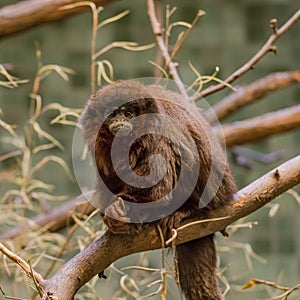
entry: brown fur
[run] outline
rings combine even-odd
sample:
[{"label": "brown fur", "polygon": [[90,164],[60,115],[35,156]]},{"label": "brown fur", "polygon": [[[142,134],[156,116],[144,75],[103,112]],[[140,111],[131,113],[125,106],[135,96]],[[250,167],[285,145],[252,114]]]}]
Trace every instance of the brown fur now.
[{"label": "brown fur", "polygon": [[[201,219],[206,218],[210,211],[231,201],[236,188],[231,172],[218,142],[214,139],[212,152],[208,138],[211,134],[209,126],[192,105],[190,105],[177,94],[157,87],[147,87],[136,81],[121,81],[106,87],[92,95],[88,102],[81,118],[87,142],[91,152],[95,154],[95,162],[99,175],[95,196],[104,215],[104,221],[113,233],[127,233],[129,228],[126,222],[130,222],[122,199],[133,202],[142,203],[154,203],[163,196],[168,195],[174,188],[178,182],[181,169],[181,157],[184,159],[191,174],[197,161],[201,162],[196,185],[187,201],[174,212],[167,216],[162,216],[160,222],[166,235],[171,233],[172,228],[178,227],[183,220],[193,217]],[[111,147],[114,136],[110,131],[108,124],[104,123],[103,109],[108,106],[117,106],[123,102],[133,100],[132,104],[138,108],[138,116],[142,116],[139,125],[132,134],[138,135],[139,129],[143,128],[143,117],[150,113],[158,113],[169,117],[183,126],[189,134],[182,134],[175,125],[167,128],[169,135],[178,141],[177,146],[170,142],[166,137],[155,134],[147,134],[137,139],[130,149],[129,156],[129,163],[135,174],[141,176],[149,174],[149,159],[155,154],[162,154],[166,160],[166,172],[164,177],[157,183],[148,188],[137,188],[123,182],[117,175],[112,165],[110,155]],[[213,235],[212,235],[178,246],[177,251],[180,283],[187,300],[208,299],[212,300],[222,299],[217,283],[216,268],[216,256]],[[222,176],[222,167],[225,161],[225,172],[218,190],[209,203],[199,210],[199,202],[210,173],[212,160],[215,162],[216,176]],[[124,160],[128,156],[119,149],[117,169],[127,175],[126,170],[123,170]],[[140,211],[135,212],[140,216],[141,223],[147,221],[147,216],[152,212]],[[102,184],[107,186],[115,196],[113,200]],[[192,140],[196,143],[197,153],[191,151]],[[184,185],[178,187],[180,192],[188,188],[188,181]],[[167,203],[174,201],[171,193],[169,197],[164,198]],[[206,196],[210,197],[209,193],[215,187],[209,186]],[[114,215],[122,220],[115,220]],[[124,146],[127,141],[124,137]]]}]

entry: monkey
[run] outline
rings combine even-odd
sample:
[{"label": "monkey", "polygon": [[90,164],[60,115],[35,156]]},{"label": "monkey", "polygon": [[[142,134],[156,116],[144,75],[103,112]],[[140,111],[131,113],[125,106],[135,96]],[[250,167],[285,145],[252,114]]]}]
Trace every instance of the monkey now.
[{"label": "monkey", "polygon": [[[97,181],[94,194],[98,207],[102,213],[103,220],[113,234],[126,234],[130,232],[130,223],[141,224],[156,222],[161,226],[165,238],[170,237],[173,228],[178,228],[182,222],[191,218],[206,219],[211,211],[221,207],[232,201],[236,188],[233,176],[220,144],[215,138],[209,125],[194,105],[190,103],[178,93],[155,85],[147,85],[135,80],[123,80],[106,86],[94,93],[87,102],[80,119],[86,141],[97,169]],[[219,300],[223,298],[217,282],[216,263],[216,252],[213,234],[176,246],[176,252],[180,286],[187,300]]]}]

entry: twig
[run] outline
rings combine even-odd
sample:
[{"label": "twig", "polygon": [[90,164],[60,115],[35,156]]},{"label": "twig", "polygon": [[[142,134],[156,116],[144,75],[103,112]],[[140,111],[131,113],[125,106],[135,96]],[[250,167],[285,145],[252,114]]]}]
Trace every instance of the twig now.
[{"label": "twig", "polygon": [[242,288],[243,289],[248,289],[253,287],[257,285],[264,285],[269,286],[275,289],[280,290],[285,292],[277,296],[268,299],[270,300],[281,299],[286,300],[288,296],[296,290],[299,290],[300,288],[300,284],[298,284],[290,288],[290,287],[278,285],[277,283],[269,281],[258,279],[252,278],[254,279],[250,279]]},{"label": "twig", "polygon": [[300,84],[300,71],[293,71],[291,72],[279,72],[271,74],[254,82],[247,86],[243,87],[237,87],[237,91],[224,98],[208,110],[204,112],[205,118],[210,122],[214,122],[216,118],[220,120],[224,119],[232,114],[241,108],[254,102],[255,101],[260,99],[272,92],[289,86],[295,84]]},{"label": "twig", "polygon": [[17,150],[1,155],[0,158],[0,162],[8,159],[14,157],[19,156],[23,153],[22,152],[21,150]]},{"label": "twig", "polygon": [[[64,265],[53,277],[41,283],[44,290],[64,300],[71,300],[79,288],[92,278],[92,277],[106,268],[113,262],[120,258],[134,253],[161,248],[161,240],[155,224],[150,224],[144,227],[142,231],[132,233],[128,235],[115,235],[107,232],[99,239]],[[300,183],[300,156],[297,156],[276,168],[238,192],[235,196],[235,201],[223,207],[212,212],[210,218],[215,218],[227,216],[229,218],[222,219],[218,221],[205,223],[197,223],[178,232],[178,237],[175,241],[176,245],[198,238],[208,235],[214,232],[221,231],[228,225],[237,220],[248,215],[266,204],[284,192]],[[187,220],[187,223],[196,220]]]},{"label": "twig", "polygon": [[168,239],[165,244],[168,246],[176,239],[180,230],[183,230],[191,226],[193,226],[197,224],[211,222],[223,220],[228,218],[226,215],[225,217],[215,218],[206,219],[194,221],[183,225],[179,227],[176,229],[172,229],[172,234],[171,238]]},{"label": "twig", "polygon": [[171,54],[171,59],[173,59],[176,55],[177,53],[181,48],[184,42],[192,30],[196,25],[198,22],[200,18],[200,17],[205,15],[205,11],[199,9],[196,15],[196,16],[192,22],[190,27],[187,30],[181,37],[175,45],[175,46]]},{"label": "twig", "polygon": [[241,288],[243,289],[247,289],[259,284],[270,286],[270,287],[285,291],[287,291],[289,289],[288,287],[279,285],[274,282],[264,280],[253,278],[246,282],[246,284]]},{"label": "twig", "polygon": [[25,260],[18,256],[7,248],[1,243],[0,244],[0,251],[7,257],[11,260],[16,263],[25,271],[27,275],[33,278],[38,283],[42,282],[44,280],[42,276],[38,273],[33,270],[32,269],[31,267]]},{"label": "twig", "polygon": [[272,298],[270,300],[280,299],[285,300],[287,300],[289,295],[293,293],[294,291],[299,290],[300,290],[300,284],[296,284],[296,285],[290,288],[285,292],[282,294]]},{"label": "twig", "polygon": [[[161,49],[156,48],[156,52],[155,59],[154,63],[150,62],[151,63],[156,67],[154,70],[154,75],[155,77],[159,77],[162,73],[163,74],[167,77],[165,78],[169,77],[166,75],[168,75],[163,68],[164,59],[160,50]],[[161,23],[163,8],[162,1],[157,1],[156,6],[156,13],[158,21]]]},{"label": "twig", "polygon": [[178,64],[172,61],[172,60],[169,53],[165,43],[164,41],[162,28],[160,23],[158,20],[156,15],[154,1],[152,0],[147,0],[148,11],[148,15],[150,20],[153,32],[155,36],[158,47],[159,48],[167,66],[169,70],[170,75],[174,81],[180,93],[186,98],[188,98],[188,95],[184,86],[177,71]]},{"label": "twig", "polygon": [[[287,31],[299,20],[300,16],[300,10],[298,10],[293,16],[289,18],[287,22],[278,29],[276,30],[273,29],[273,33],[266,42],[260,50],[246,63],[232,74],[223,81],[226,83],[231,83],[248,71],[254,67],[256,63],[270,51],[276,53],[276,47],[274,44],[277,39]],[[216,85],[211,86],[203,90],[200,94],[198,98],[199,99],[222,89],[225,87],[225,83],[221,83]],[[272,19],[270,23],[271,27],[274,28],[274,19]]]}]

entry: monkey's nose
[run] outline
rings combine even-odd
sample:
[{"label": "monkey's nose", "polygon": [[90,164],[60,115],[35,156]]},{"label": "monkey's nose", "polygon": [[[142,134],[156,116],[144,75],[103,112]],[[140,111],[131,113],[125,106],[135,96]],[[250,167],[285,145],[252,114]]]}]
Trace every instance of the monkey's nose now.
[{"label": "monkey's nose", "polygon": [[109,128],[113,135],[117,136],[118,137],[123,136],[127,136],[132,130],[132,125],[130,123],[126,122],[127,123],[116,123],[112,124]]}]

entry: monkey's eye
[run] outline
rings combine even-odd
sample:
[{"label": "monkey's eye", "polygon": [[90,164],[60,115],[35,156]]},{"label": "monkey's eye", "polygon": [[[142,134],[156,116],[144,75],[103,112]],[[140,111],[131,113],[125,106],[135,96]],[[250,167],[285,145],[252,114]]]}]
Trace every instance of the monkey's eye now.
[{"label": "monkey's eye", "polygon": [[124,114],[126,118],[132,118],[134,115],[135,114],[131,111],[125,111]]},{"label": "monkey's eye", "polygon": [[112,118],[116,116],[117,112],[117,111],[116,109],[106,108],[104,112],[104,117],[105,119],[109,117]]}]

